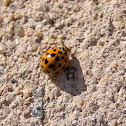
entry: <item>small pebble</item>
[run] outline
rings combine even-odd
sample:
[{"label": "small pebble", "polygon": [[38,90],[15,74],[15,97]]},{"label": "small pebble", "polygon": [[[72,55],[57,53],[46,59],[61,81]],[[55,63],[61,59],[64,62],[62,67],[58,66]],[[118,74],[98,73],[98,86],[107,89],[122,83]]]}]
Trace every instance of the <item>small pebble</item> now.
[{"label": "small pebble", "polygon": [[11,107],[12,109],[16,108],[19,104],[18,102],[12,102]]},{"label": "small pebble", "polygon": [[51,114],[51,117],[54,117],[54,114]]},{"label": "small pebble", "polygon": [[23,105],[24,101],[24,97],[23,99],[22,96],[18,95],[17,97],[16,95],[16,101],[20,104],[18,105]]},{"label": "small pebble", "polygon": [[28,106],[29,102],[28,101],[24,101],[24,105]]},{"label": "small pebble", "polygon": [[4,97],[1,98],[1,103],[4,103],[6,100],[6,98]]},{"label": "small pebble", "polygon": [[71,49],[71,54],[76,54],[77,48],[75,47]]},{"label": "small pebble", "polygon": [[8,115],[11,111],[9,107],[6,111],[6,112]]},{"label": "small pebble", "polygon": [[66,94],[63,98],[63,102],[66,103],[69,101],[69,96],[67,95]]},{"label": "small pebble", "polygon": [[123,96],[123,88],[121,88],[118,93],[118,96],[121,97]]},{"label": "small pebble", "polygon": [[29,102],[33,101],[32,100],[32,97],[28,97],[27,100]]},{"label": "small pebble", "polygon": [[45,89],[45,95],[51,94],[50,93],[51,87],[50,86],[46,86]]},{"label": "small pebble", "polygon": [[15,20],[16,19],[17,19],[21,17],[21,14],[17,13],[14,15]]},{"label": "small pebble", "polygon": [[74,106],[71,108],[76,109],[77,108],[77,104],[76,103],[72,105]]},{"label": "small pebble", "polygon": [[21,58],[17,59],[20,61],[17,62],[22,63],[23,63],[24,59],[23,61],[23,58]]},{"label": "small pebble", "polygon": [[121,105],[119,103],[115,103],[115,107],[116,109]]},{"label": "small pebble", "polygon": [[99,15],[100,20],[102,17],[103,19],[103,14],[102,13],[100,14]]},{"label": "small pebble", "polygon": [[24,117],[27,118],[30,116],[30,109],[28,109],[24,111]]},{"label": "small pebble", "polygon": [[15,99],[15,94],[13,92],[9,92],[9,94],[6,98],[7,103],[10,104],[12,101],[13,103],[14,97]]},{"label": "small pebble", "polygon": [[95,104],[91,107],[92,111],[97,111],[95,110],[99,109],[99,106],[96,104]]},{"label": "small pebble", "polygon": [[11,1],[9,0],[4,0],[3,3],[5,6],[9,6],[9,5]]},{"label": "small pebble", "polygon": [[13,13],[10,13],[9,16],[9,21],[11,21],[15,18],[14,17]]},{"label": "small pebble", "polygon": [[55,28],[59,29],[63,27],[64,27],[64,22],[59,22],[55,24]]},{"label": "small pebble", "polygon": [[34,35],[37,37],[42,37],[44,35],[40,32],[38,32]]},{"label": "small pebble", "polygon": [[89,27],[85,32],[84,34],[86,38],[87,36],[88,38],[88,36],[92,31],[91,27],[90,29]]},{"label": "small pebble", "polygon": [[15,34],[20,37],[24,37],[25,36],[25,32],[23,27],[21,26],[16,26],[15,30]]},{"label": "small pebble", "polygon": [[52,89],[52,91],[54,96],[58,96],[56,97],[60,96],[60,92],[59,88],[55,87]]},{"label": "small pebble", "polygon": [[15,41],[18,46],[19,42],[19,41],[16,37]]},{"label": "small pebble", "polygon": [[29,37],[33,35],[33,29],[29,28],[26,32],[26,36]]},{"label": "small pebble", "polygon": [[61,104],[63,100],[63,97],[61,95],[59,98],[58,96],[57,103],[57,104]]},{"label": "small pebble", "polygon": [[8,37],[12,37],[13,33],[13,27],[7,27],[6,30],[7,34],[8,32]]},{"label": "small pebble", "polygon": [[13,92],[13,84],[11,83],[9,84],[8,85],[8,92]]},{"label": "small pebble", "polygon": [[7,90],[6,87],[2,87],[0,90],[1,95],[2,94],[5,94]]},{"label": "small pebble", "polygon": [[22,110],[21,109],[17,109],[17,114],[19,117],[22,113]]},{"label": "small pebble", "polygon": [[117,62],[113,62],[112,65],[112,69],[117,69],[118,65]]},{"label": "small pebble", "polygon": [[14,93],[17,95],[19,95],[20,94],[19,87],[17,87],[14,89]]},{"label": "small pebble", "polygon": [[3,120],[2,123],[2,125],[6,125],[6,120]]},{"label": "small pebble", "polygon": [[65,34],[62,34],[58,36],[60,39],[66,39],[66,38]]},{"label": "small pebble", "polygon": [[44,95],[43,100],[45,103],[48,99],[48,97],[46,96],[45,97]]},{"label": "small pebble", "polygon": [[38,48],[38,44],[34,43],[33,45],[32,43],[32,51],[36,51]]},{"label": "small pebble", "polygon": [[19,87],[21,89],[23,89],[23,84],[20,84]]},{"label": "small pebble", "polygon": [[13,30],[14,26],[14,21],[11,21],[9,25],[9,28]]},{"label": "small pebble", "polygon": [[77,118],[78,120],[79,113],[78,109],[77,111],[76,109],[73,113],[72,118],[76,120]]},{"label": "small pebble", "polygon": [[79,105],[82,107],[84,104],[84,102],[79,102]]},{"label": "small pebble", "polygon": [[47,36],[45,36],[43,42],[44,44],[48,44],[49,40],[49,37]]},{"label": "small pebble", "polygon": [[23,91],[23,95],[26,99],[27,98],[31,96],[31,91],[27,89],[24,89]]},{"label": "small pebble", "polygon": [[9,73],[5,73],[3,76],[4,79],[7,79],[9,75],[7,74]]}]

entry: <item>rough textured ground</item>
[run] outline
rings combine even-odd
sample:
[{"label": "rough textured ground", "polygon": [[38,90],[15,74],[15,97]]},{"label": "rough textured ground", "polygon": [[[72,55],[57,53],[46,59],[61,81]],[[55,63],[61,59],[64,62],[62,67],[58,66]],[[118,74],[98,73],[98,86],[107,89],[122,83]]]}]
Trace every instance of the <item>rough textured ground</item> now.
[{"label": "rough textured ground", "polygon": [[[124,0],[47,0],[1,0],[0,3],[0,126],[39,126],[43,125],[48,126],[126,126],[126,1]],[[70,62],[69,68],[65,72],[54,78],[50,78],[41,71],[40,66],[40,58],[43,52],[49,48],[60,43],[61,40],[66,46],[71,47],[71,54],[74,55]]]}]

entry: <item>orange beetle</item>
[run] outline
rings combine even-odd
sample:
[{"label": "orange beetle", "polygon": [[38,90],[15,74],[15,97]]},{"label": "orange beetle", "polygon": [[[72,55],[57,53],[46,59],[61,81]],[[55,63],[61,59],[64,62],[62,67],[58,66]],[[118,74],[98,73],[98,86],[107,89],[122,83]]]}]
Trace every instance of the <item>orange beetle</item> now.
[{"label": "orange beetle", "polygon": [[65,70],[65,69],[68,65],[69,61],[69,49],[65,46],[57,46],[59,47],[54,47],[50,49],[44,54],[43,54],[41,62],[41,67],[43,72],[47,73],[49,76],[53,76],[58,74],[59,73],[60,73]]}]

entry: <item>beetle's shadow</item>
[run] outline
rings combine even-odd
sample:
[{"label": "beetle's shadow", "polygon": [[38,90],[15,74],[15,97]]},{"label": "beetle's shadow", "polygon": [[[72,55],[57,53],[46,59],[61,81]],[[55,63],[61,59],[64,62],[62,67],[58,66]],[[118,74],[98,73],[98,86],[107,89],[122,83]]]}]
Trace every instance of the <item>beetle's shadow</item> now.
[{"label": "beetle's shadow", "polygon": [[80,68],[80,64],[78,60],[74,58],[67,69],[65,71],[62,75],[52,78],[53,82],[56,83],[57,86],[62,90],[74,96],[76,96],[80,94],[81,94],[82,91],[86,91],[87,90],[87,86],[86,86],[84,78],[81,67]]}]

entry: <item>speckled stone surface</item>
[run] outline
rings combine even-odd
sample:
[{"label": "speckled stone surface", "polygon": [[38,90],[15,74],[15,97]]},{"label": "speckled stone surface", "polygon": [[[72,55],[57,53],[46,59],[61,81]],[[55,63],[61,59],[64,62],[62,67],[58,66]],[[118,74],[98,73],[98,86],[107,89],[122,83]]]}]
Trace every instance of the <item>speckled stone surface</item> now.
[{"label": "speckled stone surface", "polygon": [[[126,126],[126,1],[124,0],[44,0],[1,0],[0,3],[0,126],[77,126]],[[49,48],[61,43],[61,41],[68,47],[71,49],[71,54],[69,68],[58,76],[51,78],[49,77],[41,71],[40,64],[42,54]]]}]

